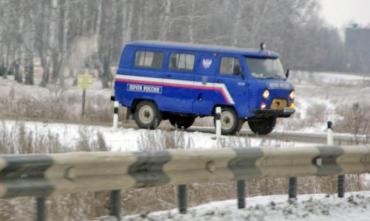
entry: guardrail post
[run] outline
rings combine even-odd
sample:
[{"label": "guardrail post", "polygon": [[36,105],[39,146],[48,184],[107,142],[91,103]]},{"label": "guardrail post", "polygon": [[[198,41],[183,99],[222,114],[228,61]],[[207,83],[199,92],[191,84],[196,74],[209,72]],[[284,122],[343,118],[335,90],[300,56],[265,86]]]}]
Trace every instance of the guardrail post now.
[{"label": "guardrail post", "polygon": [[[345,182],[345,176],[343,175],[338,175],[337,178],[337,194],[339,198],[343,198],[344,196],[345,190],[344,186]],[[333,123],[330,121],[328,121],[327,124],[327,144],[330,145],[334,145],[333,127]]]},{"label": "guardrail post", "polygon": [[187,210],[187,186],[185,185],[178,185],[178,203],[179,213],[184,214],[186,214]]},{"label": "guardrail post", "polygon": [[290,177],[289,180],[289,186],[288,191],[289,201],[295,201],[297,198],[297,177]]},{"label": "guardrail post", "polygon": [[237,183],[237,195],[238,205],[238,209],[241,209],[245,208],[246,203],[245,202],[245,198],[246,194],[245,187],[246,185],[245,180],[238,180]]},{"label": "guardrail post", "polygon": [[337,180],[337,190],[338,196],[339,198],[343,198],[344,197],[345,189],[344,185],[345,183],[345,176],[343,175],[338,175]]},{"label": "guardrail post", "polygon": [[119,221],[121,220],[121,216],[120,212],[121,208],[121,191],[119,190],[112,190],[110,194],[110,204],[111,202],[110,209],[110,216],[112,216],[114,217]]},{"label": "guardrail post", "polygon": [[40,198],[36,198],[36,221],[46,221],[46,198],[42,197],[38,197]]},{"label": "guardrail post", "polygon": [[86,107],[85,109],[86,103],[86,88],[83,88],[82,97],[82,102],[81,113],[82,119],[85,115],[85,111]]},{"label": "guardrail post", "polygon": [[328,121],[327,124],[327,144],[330,145],[334,145],[333,127],[333,123],[330,121]]},{"label": "guardrail post", "polygon": [[118,115],[119,109],[119,103],[115,98],[114,96],[111,96],[111,100],[114,101],[113,119],[113,123],[112,127],[115,129],[119,128],[118,127],[118,123],[119,119]]}]

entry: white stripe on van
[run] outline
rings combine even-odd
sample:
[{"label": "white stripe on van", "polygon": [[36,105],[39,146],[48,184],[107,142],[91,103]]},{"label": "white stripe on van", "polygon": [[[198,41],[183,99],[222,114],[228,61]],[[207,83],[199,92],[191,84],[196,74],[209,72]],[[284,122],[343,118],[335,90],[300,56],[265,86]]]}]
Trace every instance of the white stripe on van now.
[{"label": "white stripe on van", "polygon": [[231,104],[235,104],[235,103],[227,88],[225,84],[219,83],[203,83],[198,81],[178,80],[174,79],[156,78],[139,76],[125,75],[116,75],[116,78],[115,76],[116,81],[123,81],[125,82],[130,81],[134,81],[138,83],[157,84],[165,86],[174,86],[172,87],[181,86],[185,86],[189,88],[198,89],[196,88],[201,89],[214,90],[221,91],[222,94],[225,98],[227,103]]}]

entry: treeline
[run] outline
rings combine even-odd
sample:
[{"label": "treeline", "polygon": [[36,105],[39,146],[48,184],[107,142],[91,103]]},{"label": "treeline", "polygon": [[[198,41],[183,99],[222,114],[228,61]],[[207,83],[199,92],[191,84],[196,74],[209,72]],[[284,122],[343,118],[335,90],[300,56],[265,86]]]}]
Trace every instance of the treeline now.
[{"label": "treeline", "polygon": [[5,78],[7,74],[13,74],[16,81],[34,85],[35,66],[41,66],[42,74],[41,87],[51,83],[64,86],[66,77],[75,77],[77,72],[87,69],[95,73],[101,80],[103,87],[109,87],[112,77],[112,66],[116,65],[123,45],[125,41],[149,39],[224,45],[253,48],[258,47],[260,42],[267,42],[268,48],[280,53],[286,66],[293,69],[310,70],[339,70],[343,68],[343,44],[336,30],[326,27],[318,15],[320,8],[315,0],[173,0],[34,0],[0,0],[0,72]]}]

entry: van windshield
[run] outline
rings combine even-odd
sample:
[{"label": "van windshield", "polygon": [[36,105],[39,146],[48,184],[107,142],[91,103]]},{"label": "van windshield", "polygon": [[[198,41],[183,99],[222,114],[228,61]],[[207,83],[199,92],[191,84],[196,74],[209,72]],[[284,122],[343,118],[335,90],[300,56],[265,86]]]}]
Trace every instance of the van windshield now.
[{"label": "van windshield", "polygon": [[277,58],[274,59],[270,58],[250,58],[246,57],[246,62],[251,73],[253,77],[260,79],[270,79],[268,78],[277,79],[285,79],[285,76],[283,68],[281,63],[279,59]]}]

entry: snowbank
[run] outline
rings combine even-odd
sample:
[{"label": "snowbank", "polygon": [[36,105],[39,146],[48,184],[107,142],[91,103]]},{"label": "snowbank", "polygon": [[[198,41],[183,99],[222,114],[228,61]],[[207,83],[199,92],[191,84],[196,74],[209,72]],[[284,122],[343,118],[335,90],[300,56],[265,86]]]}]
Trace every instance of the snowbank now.
[{"label": "snowbank", "polygon": [[308,195],[299,195],[297,202],[291,204],[287,202],[287,195],[262,196],[247,198],[247,208],[240,210],[236,208],[236,200],[218,202],[214,202],[189,209],[188,213],[184,215],[178,214],[177,210],[164,211],[147,214],[123,217],[122,221],[142,221],[146,220],[157,221],[171,221],[169,220],[186,221],[194,220],[201,221],[221,221],[225,220],[232,221],[246,220],[253,221],[266,221],[270,220],[277,221],[289,220],[322,221],[368,221],[370,216],[370,192],[360,192],[356,193],[347,193],[346,199],[340,199],[333,195],[318,194]]}]

